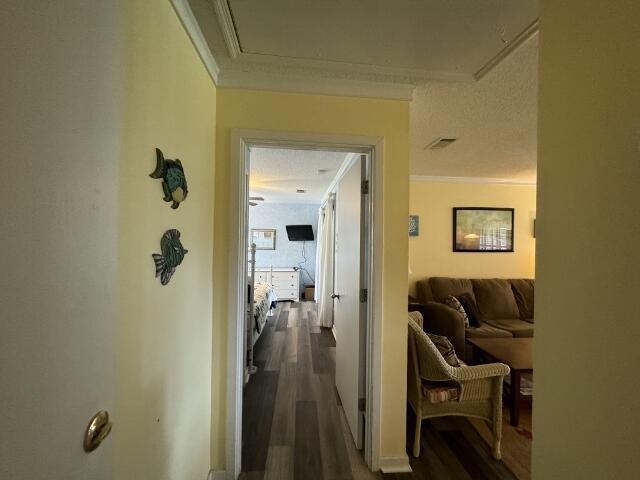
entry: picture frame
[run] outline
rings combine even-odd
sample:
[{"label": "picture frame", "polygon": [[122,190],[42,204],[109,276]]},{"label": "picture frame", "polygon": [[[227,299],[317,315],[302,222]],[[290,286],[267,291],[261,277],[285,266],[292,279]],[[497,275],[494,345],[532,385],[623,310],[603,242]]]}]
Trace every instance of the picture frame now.
[{"label": "picture frame", "polygon": [[415,237],[419,236],[420,226],[419,216],[417,215],[410,215],[409,218],[409,224],[408,231],[409,237]]},{"label": "picture frame", "polygon": [[256,246],[256,250],[276,250],[276,229],[251,229],[250,243],[254,243]]},{"label": "picture frame", "polygon": [[453,252],[502,253],[514,252],[515,209],[511,208],[481,207],[454,207],[453,212]]}]

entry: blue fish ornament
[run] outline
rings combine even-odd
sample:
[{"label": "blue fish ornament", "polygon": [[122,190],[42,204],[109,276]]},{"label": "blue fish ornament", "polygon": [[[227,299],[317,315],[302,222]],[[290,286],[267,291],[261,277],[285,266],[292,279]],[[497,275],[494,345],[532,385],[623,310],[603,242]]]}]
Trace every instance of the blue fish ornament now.
[{"label": "blue fish ornament", "polygon": [[181,202],[186,199],[188,192],[186,179],[183,167],[179,159],[173,160],[165,159],[161,150],[156,147],[156,168],[149,176],[155,179],[162,179],[162,185],[164,196],[163,200],[172,203],[171,208],[176,210]]},{"label": "blue fish ornament", "polygon": [[167,285],[175,272],[177,266],[181,264],[188,250],[185,250],[180,240],[180,233],[177,229],[166,230],[161,239],[161,254],[156,253],[152,254],[155,264],[156,273],[155,274],[156,278],[159,276],[162,285]]}]

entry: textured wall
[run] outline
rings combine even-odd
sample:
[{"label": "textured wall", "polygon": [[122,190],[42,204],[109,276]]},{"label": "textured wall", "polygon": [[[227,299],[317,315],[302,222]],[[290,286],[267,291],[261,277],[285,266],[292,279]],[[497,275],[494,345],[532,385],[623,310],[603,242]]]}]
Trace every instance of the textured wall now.
[{"label": "textured wall", "polygon": [[[420,215],[420,235],[416,237],[409,237],[409,262],[412,272],[410,276],[410,292],[415,294],[415,282],[426,277],[437,276],[444,276],[474,278],[533,278],[535,274],[535,247],[536,241],[533,235],[533,223],[536,213],[536,187],[519,185],[412,182],[410,188],[410,215]],[[474,207],[503,207],[515,209],[514,252],[491,253],[452,252],[452,211],[453,207]]]},{"label": "textured wall", "polygon": [[[250,207],[249,220],[250,228],[276,229],[276,250],[256,250],[256,267],[304,267],[311,277],[301,271],[300,276],[301,292],[304,284],[315,283],[315,262],[317,239],[317,229],[319,205],[279,203],[262,203],[254,207]],[[311,242],[292,242],[288,240],[285,225],[311,224],[313,229],[315,240]],[[303,263],[302,249],[304,244],[307,261]]]}]

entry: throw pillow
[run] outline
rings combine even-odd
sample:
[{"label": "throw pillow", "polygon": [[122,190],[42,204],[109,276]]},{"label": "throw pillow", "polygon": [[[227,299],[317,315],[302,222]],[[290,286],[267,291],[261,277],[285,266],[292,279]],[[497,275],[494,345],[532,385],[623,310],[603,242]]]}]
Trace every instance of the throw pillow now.
[{"label": "throw pillow", "polygon": [[464,321],[465,327],[469,327],[470,325],[469,319],[467,314],[463,306],[457,298],[452,295],[450,295],[445,298],[444,303],[450,307],[458,312]]},{"label": "throw pillow", "polygon": [[428,337],[434,344],[446,362],[450,365],[456,367],[460,366],[460,362],[456,354],[453,346],[447,337],[438,335],[432,334],[427,333]]},{"label": "throw pillow", "polygon": [[462,305],[468,317],[470,326],[473,327],[480,327],[482,323],[480,313],[474,298],[468,293],[464,293],[459,295],[456,297]]}]

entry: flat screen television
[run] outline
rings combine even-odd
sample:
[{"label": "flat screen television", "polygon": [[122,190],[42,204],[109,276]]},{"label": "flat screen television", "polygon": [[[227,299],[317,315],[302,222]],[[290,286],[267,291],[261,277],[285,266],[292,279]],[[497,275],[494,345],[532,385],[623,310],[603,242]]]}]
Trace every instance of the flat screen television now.
[{"label": "flat screen television", "polygon": [[311,225],[287,225],[286,228],[289,241],[314,241],[314,236],[313,231]]}]

